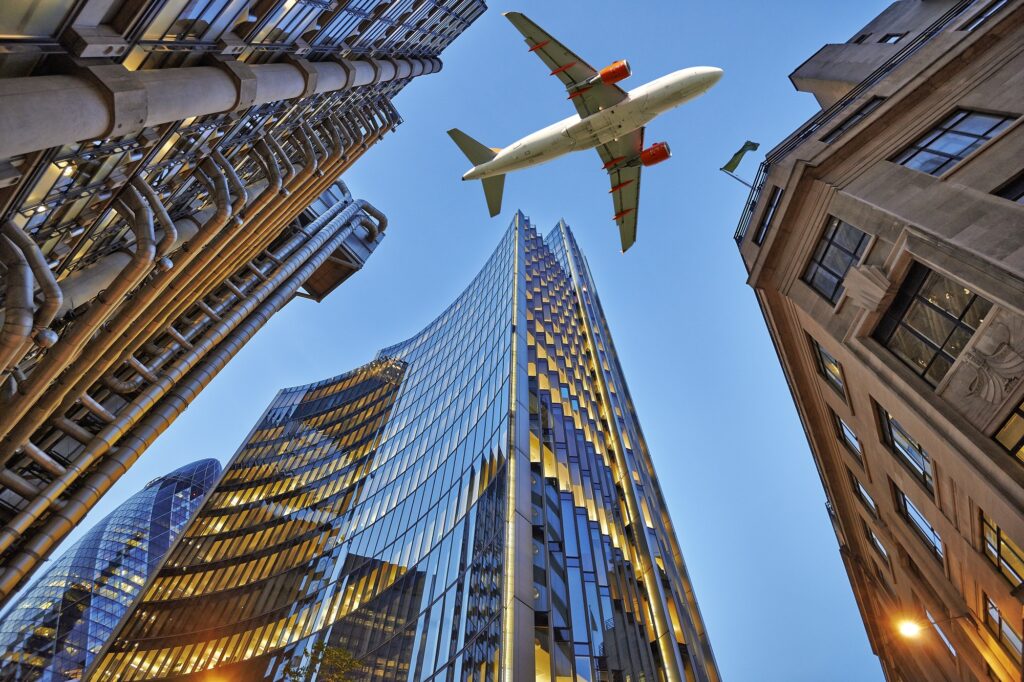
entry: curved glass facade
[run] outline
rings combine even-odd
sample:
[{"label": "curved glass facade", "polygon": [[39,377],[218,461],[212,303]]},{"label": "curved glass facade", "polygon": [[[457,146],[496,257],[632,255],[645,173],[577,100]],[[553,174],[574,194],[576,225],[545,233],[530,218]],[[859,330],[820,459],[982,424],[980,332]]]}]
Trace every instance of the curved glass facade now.
[{"label": "curved glass facade", "polygon": [[0,625],[0,680],[81,680],[86,669],[107,642],[118,623],[131,606],[178,536],[216,483],[221,471],[220,464],[211,458],[192,463],[151,482],[103,519],[56,561],[23,596],[5,613]]},{"label": "curved glass facade", "polygon": [[543,241],[520,213],[480,273],[451,306],[415,337],[380,351],[374,362],[339,377],[280,392],[231,462],[225,475],[95,669],[92,679],[282,679],[285,668],[316,642],[347,651],[361,660],[366,680],[565,680],[717,680],[718,676],[673,534],[584,260],[564,223]]}]

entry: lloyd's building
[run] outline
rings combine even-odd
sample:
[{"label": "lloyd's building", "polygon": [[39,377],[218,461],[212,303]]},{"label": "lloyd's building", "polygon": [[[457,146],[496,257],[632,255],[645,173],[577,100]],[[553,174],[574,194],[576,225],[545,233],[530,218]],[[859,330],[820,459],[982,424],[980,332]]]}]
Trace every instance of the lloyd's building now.
[{"label": "lloyd's building", "polygon": [[372,362],[340,376],[279,392],[225,470],[225,474],[90,674],[93,681],[279,679],[317,642],[355,657],[363,667],[356,680],[544,680],[716,682],[720,679],[688,576],[585,259],[564,222],[542,239],[520,212],[481,272],[451,306],[413,338],[380,351]]}]

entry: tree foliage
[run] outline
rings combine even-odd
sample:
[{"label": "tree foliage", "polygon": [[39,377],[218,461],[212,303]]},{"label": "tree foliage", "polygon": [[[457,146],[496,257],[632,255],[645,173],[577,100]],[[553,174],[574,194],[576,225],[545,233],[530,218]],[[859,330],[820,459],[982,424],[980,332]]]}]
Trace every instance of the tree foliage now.
[{"label": "tree foliage", "polygon": [[358,679],[357,674],[361,669],[361,665],[356,657],[350,652],[343,648],[330,646],[322,641],[315,644],[304,652],[298,662],[289,663],[284,670],[284,679],[288,682],[309,682],[313,680],[317,682],[353,682]]}]

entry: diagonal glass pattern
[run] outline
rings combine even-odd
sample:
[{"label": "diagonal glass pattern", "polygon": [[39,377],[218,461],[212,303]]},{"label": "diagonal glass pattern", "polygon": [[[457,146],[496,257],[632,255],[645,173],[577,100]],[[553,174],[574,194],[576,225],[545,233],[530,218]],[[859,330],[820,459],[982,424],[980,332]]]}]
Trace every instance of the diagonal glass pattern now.
[{"label": "diagonal glass pattern", "polygon": [[405,342],[380,350],[374,362],[339,377],[280,392],[235,456],[221,481],[93,672],[96,680],[184,679],[279,680],[318,642],[353,655],[372,680],[625,679],[719,681],[713,656],[586,262],[564,222],[543,240],[520,213],[487,263],[460,297],[426,328]]}]

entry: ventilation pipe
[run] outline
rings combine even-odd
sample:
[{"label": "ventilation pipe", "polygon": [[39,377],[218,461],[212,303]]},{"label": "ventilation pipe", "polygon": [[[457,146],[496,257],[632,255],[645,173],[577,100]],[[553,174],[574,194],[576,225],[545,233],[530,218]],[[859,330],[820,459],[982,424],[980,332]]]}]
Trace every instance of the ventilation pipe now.
[{"label": "ventilation pipe", "polygon": [[33,283],[30,266],[23,253],[6,235],[0,237],[0,260],[6,267],[5,276],[7,280],[4,318],[3,326],[0,330],[0,370],[7,371],[20,360],[18,353],[29,338],[33,325]]}]

